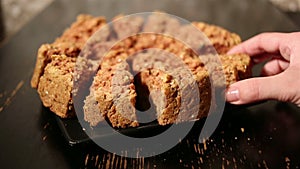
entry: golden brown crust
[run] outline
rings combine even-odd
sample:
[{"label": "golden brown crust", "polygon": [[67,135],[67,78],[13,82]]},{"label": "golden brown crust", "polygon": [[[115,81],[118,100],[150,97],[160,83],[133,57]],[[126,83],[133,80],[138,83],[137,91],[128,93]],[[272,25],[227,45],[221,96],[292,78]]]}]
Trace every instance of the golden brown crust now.
[{"label": "golden brown crust", "polygon": [[31,81],[31,85],[33,88],[37,88],[39,83],[40,78],[43,74],[44,73],[44,69],[49,62],[50,64],[53,55],[65,55],[68,57],[77,57],[80,52],[81,48],[78,45],[66,42],[60,42],[62,43],[45,44],[40,47],[38,51],[38,55],[37,57],[36,64],[33,75]]},{"label": "golden brown crust", "polygon": [[80,14],[82,15],[78,15],[76,22],[73,23],[70,27],[71,28],[66,29],[62,35],[58,38],[56,39],[54,43],[59,43],[64,42],[75,43],[82,48],[90,37],[100,28],[106,24],[106,22],[105,18],[101,16],[99,17],[94,17],[90,15]]},{"label": "golden brown crust", "polygon": [[[233,80],[226,84],[229,85],[240,80],[242,80],[251,77],[252,73],[251,68],[252,68],[252,64],[251,59],[248,55],[244,54],[234,54],[232,55],[221,55],[220,58],[221,61],[224,66],[231,67],[231,69],[233,69],[235,68],[237,72],[237,74],[235,74],[236,79],[234,82]],[[231,72],[228,69],[227,71],[225,67],[225,73]]]},{"label": "golden brown crust", "polygon": [[102,26],[105,24],[105,19],[102,17],[93,17],[89,15],[78,15],[76,22],[71,25],[71,27],[66,30],[61,37],[57,38],[54,43],[50,44],[44,44],[39,48],[37,57],[36,64],[31,82],[31,86],[36,89],[39,83],[39,78],[43,75],[43,71],[46,66],[51,60],[51,55],[58,55],[63,54],[69,57],[77,57],[86,42],[90,36]]},{"label": "golden brown crust", "polygon": [[241,42],[241,38],[237,34],[229,32],[230,31],[226,30],[225,29],[218,26],[205,23],[201,22],[193,22],[192,24],[201,31],[207,36],[211,43],[219,54],[226,54],[227,51],[234,46],[240,43]]}]

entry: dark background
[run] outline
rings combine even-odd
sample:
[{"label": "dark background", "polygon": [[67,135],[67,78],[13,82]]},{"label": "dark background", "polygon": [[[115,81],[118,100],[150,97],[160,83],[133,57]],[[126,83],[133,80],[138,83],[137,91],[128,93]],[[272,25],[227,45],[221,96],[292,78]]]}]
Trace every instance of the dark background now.
[{"label": "dark background", "polygon": [[[110,19],[119,13],[130,14],[138,12],[148,12],[159,10],[184,18],[190,21],[202,21],[219,25],[229,30],[240,34],[243,40],[262,32],[278,31],[283,32],[299,31],[297,24],[298,19],[296,14],[285,14],[279,11],[266,1],[262,0],[179,0],[150,1],[144,0],[81,0],[77,1],[65,0],[57,0],[30,22],[18,33],[0,48],[0,168],[300,168],[300,109],[294,106],[286,103],[270,101],[254,105],[240,106],[227,105],[222,120],[214,134],[206,144],[198,144],[198,136],[202,121],[198,122],[187,138],[166,153],[150,158],[131,159],[117,156],[107,152],[91,143],[86,143],[70,146],[66,140],[57,124],[56,117],[47,109],[43,107],[35,90],[31,88],[29,83],[34,67],[37,50],[42,43],[51,42],[63,32],[75,19],[79,13],[88,13],[94,15],[103,15]],[[260,72],[257,66],[253,72]],[[294,21],[290,20],[289,15]]]}]

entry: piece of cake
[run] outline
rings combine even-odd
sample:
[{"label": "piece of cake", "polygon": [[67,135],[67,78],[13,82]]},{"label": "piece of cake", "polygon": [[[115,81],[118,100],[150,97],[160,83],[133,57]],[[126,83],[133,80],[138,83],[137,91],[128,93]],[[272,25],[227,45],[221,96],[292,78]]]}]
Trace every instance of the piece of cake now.
[{"label": "piece of cake", "polygon": [[[31,81],[31,85],[33,88],[37,88],[44,106],[49,107],[51,111],[52,111],[59,116],[64,118],[71,117],[75,115],[74,111],[70,111],[73,106],[72,100],[71,93],[73,86],[73,74],[75,66],[76,59],[81,51],[84,45],[89,38],[93,33],[104,25],[106,21],[103,17],[93,17],[89,15],[78,15],[76,22],[71,25],[71,27],[66,30],[61,37],[57,38],[52,44],[44,44],[39,48],[37,57],[36,64],[33,75]],[[65,67],[69,68],[69,71],[64,71]]]},{"label": "piece of cake", "polygon": [[51,111],[55,112],[59,116],[64,118],[74,116],[75,114],[73,110],[73,106],[71,98],[71,93],[73,85],[73,74],[76,58],[68,57],[62,54],[63,55],[51,55],[51,63],[47,64],[44,70],[44,73],[39,80],[38,91],[40,97],[43,102],[44,106],[49,107]]},{"label": "piece of cake", "polygon": [[[203,65],[200,60],[189,57],[185,57],[184,61],[177,55],[162,51],[152,49],[138,54],[130,59],[132,59],[132,66],[133,72],[138,75],[138,86],[144,86],[145,90],[150,94],[149,98],[154,104],[156,111],[156,116],[159,124],[163,125],[176,123],[184,121],[195,120],[199,117],[204,117],[204,113],[207,115],[210,104],[210,97],[211,95],[209,77],[208,72],[203,67]],[[202,64],[197,65],[189,65],[189,63],[194,63],[198,61]],[[138,94],[142,94],[141,90]]]}]

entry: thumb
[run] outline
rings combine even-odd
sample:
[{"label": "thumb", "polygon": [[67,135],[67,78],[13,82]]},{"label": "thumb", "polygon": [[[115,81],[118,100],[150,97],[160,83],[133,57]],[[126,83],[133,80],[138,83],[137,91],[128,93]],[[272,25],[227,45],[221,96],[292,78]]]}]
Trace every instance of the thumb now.
[{"label": "thumb", "polygon": [[227,89],[226,96],[226,100],[231,103],[234,104],[245,104],[259,101],[269,99],[284,100],[284,95],[286,94],[282,88],[288,85],[285,85],[286,81],[282,79],[282,74],[278,74],[278,75],[266,77],[260,77],[248,79],[237,82],[233,84]]}]

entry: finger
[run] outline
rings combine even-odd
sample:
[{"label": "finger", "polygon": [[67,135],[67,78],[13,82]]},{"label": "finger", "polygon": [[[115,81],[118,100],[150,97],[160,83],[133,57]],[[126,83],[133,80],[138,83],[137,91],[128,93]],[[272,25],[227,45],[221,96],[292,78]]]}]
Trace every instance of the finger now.
[{"label": "finger", "polygon": [[271,60],[265,64],[262,70],[262,73],[260,73],[264,76],[270,76],[278,74],[282,72],[288,68],[289,64],[290,63],[286,61],[281,59],[273,59]]},{"label": "finger", "polygon": [[300,54],[299,56],[300,52],[300,31],[298,35],[297,33],[298,36],[294,36],[299,38],[297,40],[299,41],[295,41],[292,43],[291,44],[292,47],[290,53],[291,53],[290,57],[290,61],[291,65],[296,67],[300,67]]},{"label": "finger", "polygon": [[285,54],[290,52],[289,51],[289,41],[288,43],[289,38],[285,38],[289,35],[288,34],[282,33],[264,33],[253,37],[246,41],[232,48],[228,53],[228,54],[241,53],[245,53],[251,56],[260,55],[258,54],[266,53],[281,54],[285,59],[289,60],[289,54]]},{"label": "finger", "polygon": [[279,46],[280,40],[284,39],[281,37],[285,35],[284,34],[278,33],[263,33],[253,37],[246,41],[238,45],[233,48],[228,52],[229,54],[234,53],[246,53],[252,56],[264,53],[275,53],[279,51]]},{"label": "finger", "polygon": [[283,90],[279,90],[284,86],[285,86],[286,81],[281,79],[281,74],[278,74],[280,75],[265,77],[255,78],[243,80],[235,83],[231,85],[228,89],[226,93],[226,100],[231,103],[234,104],[245,104],[263,100],[270,99],[276,99],[278,100],[284,96],[285,94]]},{"label": "finger", "polygon": [[271,58],[282,58],[280,55],[265,53],[262,54],[254,56],[252,56],[252,59],[255,64],[263,62],[269,60]]}]

